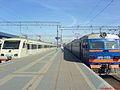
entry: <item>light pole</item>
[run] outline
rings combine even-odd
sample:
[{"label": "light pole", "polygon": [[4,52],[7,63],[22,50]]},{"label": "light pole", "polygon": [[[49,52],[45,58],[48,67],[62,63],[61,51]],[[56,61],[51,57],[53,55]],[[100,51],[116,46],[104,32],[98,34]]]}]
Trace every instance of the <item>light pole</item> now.
[{"label": "light pole", "polygon": [[38,40],[41,41],[41,35],[36,35],[38,36]]},{"label": "light pole", "polygon": [[63,29],[61,29],[61,47],[62,45],[63,41],[62,43],[63,39],[62,40],[63,37],[62,32],[63,34]]},{"label": "light pole", "polygon": [[58,43],[59,37],[58,39],[59,30],[58,32],[59,28],[59,25],[57,25],[57,38],[56,36],[57,44],[57,49],[58,47]]}]

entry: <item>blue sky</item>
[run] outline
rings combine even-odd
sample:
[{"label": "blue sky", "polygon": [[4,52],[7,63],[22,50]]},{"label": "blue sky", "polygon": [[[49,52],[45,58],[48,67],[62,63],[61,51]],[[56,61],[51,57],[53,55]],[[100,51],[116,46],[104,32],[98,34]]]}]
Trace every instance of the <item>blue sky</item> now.
[{"label": "blue sky", "polygon": [[[66,26],[77,25],[119,25],[120,21],[120,0],[114,0],[112,4],[107,8],[98,16],[90,22],[90,20],[106,6],[112,0],[0,0],[0,20],[15,20],[13,21],[19,20],[26,21],[30,20],[47,21],[57,21],[61,22],[61,24]],[[20,33],[17,31],[7,29],[9,28],[3,27],[1,28],[5,28],[6,32],[16,33],[16,32]],[[30,32],[26,30],[26,32],[24,29],[27,27],[23,27],[23,32],[25,33],[29,33],[32,34]],[[36,33],[41,33],[41,31],[39,29],[38,31],[30,30],[33,31]],[[56,31],[51,31],[52,35],[54,33],[56,36]],[[45,30],[44,33],[45,35],[47,32],[51,33],[49,31]],[[0,30],[3,31],[5,30]]]}]

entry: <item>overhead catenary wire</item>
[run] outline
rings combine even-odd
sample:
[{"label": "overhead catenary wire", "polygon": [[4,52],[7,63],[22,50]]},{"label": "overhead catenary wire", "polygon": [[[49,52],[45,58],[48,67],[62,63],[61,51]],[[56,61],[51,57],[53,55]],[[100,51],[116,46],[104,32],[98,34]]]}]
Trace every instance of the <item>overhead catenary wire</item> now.
[{"label": "overhead catenary wire", "polygon": [[98,7],[103,0],[99,0],[96,4],[88,14],[86,18],[87,20],[90,16],[90,15],[94,13],[94,12]]},{"label": "overhead catenary wire", "polygon": [[[0,10],[1,9],[5,12],[9,14],[10,14],[15,17],[19,20],[23,19],[15,12],[9,8],[5,7],[4,8],[1,4],[0,6]],[[1,17],[0,16],[1,22],[4,21],[2,22],[7,22],[9,21],[5,19]],[[0,27],[1,30],[5,30],[7,29],[3,28]],[[15,32],[13,33],[17,33],[19,32]],[[19,24],[20,28],[22,27],[20,26]],[[9,32],[14,32],[12,31],[11,31]]]},{"label": "overhead catenary wire", "polygon": [[[9,15],[10,14],[14,16],[19,17],[17,15],[10,13],[12,12],[2,6],[0,4],[0,9],[1,9],[8,13],[9,11]],[[2,17],[0,17],[0,21],[7,21],[5,22],[9,21],[7,20]],[[5,30],[6,32],[6,29],[1,27],[0,26],[0,30]],[[12,31],[11,30],[11,32],[12,32]]]},{"label": "overhead catenary wire", "polygon": [[99,12],[91,19],[90,20],[87,24],[89,24],[96,18],[103,12],[112,4],[114,0],[111,0],[103,9]]}]

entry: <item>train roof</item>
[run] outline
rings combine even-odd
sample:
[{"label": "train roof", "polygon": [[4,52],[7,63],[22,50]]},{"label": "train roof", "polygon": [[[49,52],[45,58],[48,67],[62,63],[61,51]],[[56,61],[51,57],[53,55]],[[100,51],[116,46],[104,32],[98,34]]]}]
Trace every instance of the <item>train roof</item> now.
[{"label": "train roof", "polygon": [[[84,39],[101,39],[102,37],[101,38],[100,33],[93,33],[86,35],[78,39],[75,39],[71,42],[67,43],[67,45],[73,43],[77,42]],[[113,39],[120,39],[118,35],[112,34],[107,34],[106,37],[103,38],[108,39],[106,38],[111,39],[109,38]]]},{"label": "train roof", "polygon": [[[89,34],[84,36],[81,38],[80,39],[84,38],[91,39],[101,39],[103,37],[99,36],[102,34],[98,33],[92,33],[94,34]],[[105,39],[110,38],[115,39],[119,39],[118,35],[112,34],[106,34],[105,38],[104,36]]]},{"label": "train roof", "polygon": [[26,41],[28,43],[33,43],[45,45],[53,45],[55,44],[44,42],[45,41],[40,41],[31,39],[21,38],[6,38],[3,40],[17,40]]}]

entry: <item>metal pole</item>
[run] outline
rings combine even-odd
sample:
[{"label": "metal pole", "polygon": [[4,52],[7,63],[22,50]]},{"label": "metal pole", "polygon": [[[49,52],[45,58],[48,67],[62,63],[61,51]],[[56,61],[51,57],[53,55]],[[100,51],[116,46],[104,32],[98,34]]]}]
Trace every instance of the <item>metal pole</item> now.
[{"label": "metal pole", "polygon": [[57,25],[57,49],[58,47],[58,35],[59,31],[58,33],[59,25]]},{"label": "metal pole", "polygon": [[100,34],[101,32],[101,26],[100,28]]},{"label": "metal pole", "polygon": [[62,33],[63,30],[61,28],[61,46],[62,44],[62,36],[63,38]]}]

